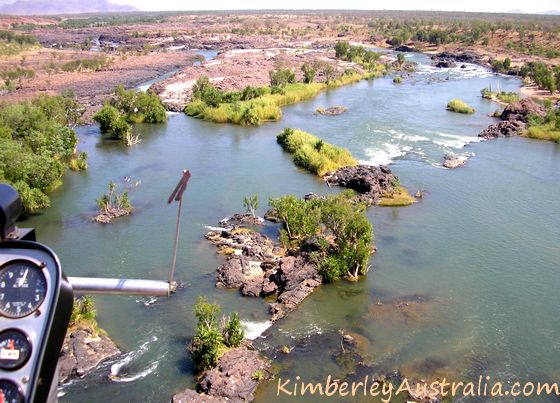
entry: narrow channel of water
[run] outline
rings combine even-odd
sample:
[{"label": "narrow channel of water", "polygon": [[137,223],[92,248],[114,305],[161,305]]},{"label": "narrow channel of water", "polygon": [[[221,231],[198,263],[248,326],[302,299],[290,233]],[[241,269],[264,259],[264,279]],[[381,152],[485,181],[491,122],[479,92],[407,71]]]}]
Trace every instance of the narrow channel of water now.
[{"label": "narrow channel of water", "polygon": [[[131,149],[101,140],[96,126],[80,128],[80,149],[89,153],[89,170],[66,175],[64,186],[52,195],[53,207],[25,223],[37,228],[38,238],[58,252],[67,275],[164,278],[170,265],[176,206],[165,204],[184,167],[190,169],[193,175],[186,193],[177,278],[186,286],[174,296],[147,306],[137,297],[96,297],[99,323],[128,355],[106,365],[93,375],[64,387],[62,401],[169,401],[171,394],[194,385],[192,365],[184,348],[196,325],[192,308],[198,294],[220,302],[225,313],[238,310],[243,320],[263,324],[268,318],[265,301],[214,288],[215,270],[222,260],[204,240],[205,225],[214,225],[223,217],[242,209],[243,196],[257,192],[262,203],[258,213],[265,213],[268,197],[291,193],[300,196],[308,192],[325,193],[336,191],[293,165],[290,157],[276,144],[275,135],[287,126],[304,129],[334,144],[345,146],[360,160],[371,163],[392,163],[391,167],[410,190],[426,189],[425,199],[407,208],[372,208],[367,212],[374,225],[378,252],[372,261],[373,269],[363,281],[322,286],[293,313],[267,330],[255,343],[273,357],[282,345],[296,346],[291,354],[277,357],[279,376],[322,380],[328,375],[345,375],[353,365],[334,362],[327,346],[336,344],[340,328],[361,336],[365,364],[385,371],[400,370],[408,375],[428,378],[444,374],[456,380],[475,379],[486,373],[499,380],[557,380],[560,375],[558,276],[560,221],[559,187],[560,151],[558,145],[518,138],[479,142],[476,135],[492,121],[487,115],[499,106],[480,98],[480,89],[490,84],[514,91],[521,85],[518,79],[493,75],[475,66],[444,71],[430,68],[424,55],[410,56],[424,65],[412,78],[397,86],[387,77],[323,93],[314,100],[285,108],[283,121],[255,128],[213,124],[173,114],[166,125],[137,125],[144,141]],[[110,180],[119,181],[127,175],[141,184],[130,193],[137,212],[107,227],[89,222],[98,199]],[[445,103],[457,96],[477,109],[474,115],[459,115],[445,111]],[[466,166],[456,170],[442,169],[441,162],[447,152],[471,156]],[[348,113],[333,117],[312,115],[316,107],[348,106]],[[257,401],[286,401],[276,395],[275,380],[260,389]],[[407,315],[394,308],[395,301],[409,301]],[[301,339],[320,333],[323,338],[306,345]],[[118,381],[108,379],[112,372]]]}]

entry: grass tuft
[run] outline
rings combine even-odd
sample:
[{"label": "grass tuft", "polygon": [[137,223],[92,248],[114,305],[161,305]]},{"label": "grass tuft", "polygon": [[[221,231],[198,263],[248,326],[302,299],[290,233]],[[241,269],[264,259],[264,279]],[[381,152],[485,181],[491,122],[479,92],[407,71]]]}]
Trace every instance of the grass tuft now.
[{"label": "grass tuft", "polygon": [[397,186],[394,191],[381,196],[381,200],[378,206],[393,207],[398,207],[411,205],[415,202],[415,198],[409,194],[407,190],[401,186]]},{"label": "grass tuft", "polygon": [[475,109],[471,107],[463,101],[459,99],[452,99],[447,105],[447,110],[449,111],[466,114],[471,114],[475,112]]},{"label": "grass tuft", "polygon": [[347,149],[341,148],[325,142],[317,137],[301,130],[287,128],[277,136],[277,140],[287,152],[293,154],[293,159],[295,164],[307,170],[320,176],[345,166],[353,166],[357,165],[357,161],[353,158],[351,154]]}]

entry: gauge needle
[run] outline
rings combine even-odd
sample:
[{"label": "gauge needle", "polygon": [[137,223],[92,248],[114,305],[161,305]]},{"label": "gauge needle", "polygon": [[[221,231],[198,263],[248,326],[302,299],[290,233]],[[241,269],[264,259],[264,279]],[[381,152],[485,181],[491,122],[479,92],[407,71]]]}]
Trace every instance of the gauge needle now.
[{"label": "gauge needle", "polygon": [[22,278],[20,278],[19,285],[19,287],[23,287],[24,283],[25,285],[27,275],[29,270],[30,269],[26,269]]}]

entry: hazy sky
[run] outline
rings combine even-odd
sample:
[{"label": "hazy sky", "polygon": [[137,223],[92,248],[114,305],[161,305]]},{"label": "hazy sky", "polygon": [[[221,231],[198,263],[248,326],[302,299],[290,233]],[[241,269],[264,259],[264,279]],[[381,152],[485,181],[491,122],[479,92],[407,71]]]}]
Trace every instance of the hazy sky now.
[{"label": "hazy sky", "polygon": [[423,0],[419,1],[409,0],[386,0],[382,1],[374,0],[339,0],[335,1],[329,0],[239,0],[235,1],[217,0],[194,1],[190,0],[108,0],[115,3],[132,5],[143,10],[186,10],[247,9],[342,9],[368,9],[427,10],[462,11],[503,12],[514,10],[520,10],[524,12],[538,13],[553,10],[560,10],[560,0],[473,0],[461,1],[439,0]]}]

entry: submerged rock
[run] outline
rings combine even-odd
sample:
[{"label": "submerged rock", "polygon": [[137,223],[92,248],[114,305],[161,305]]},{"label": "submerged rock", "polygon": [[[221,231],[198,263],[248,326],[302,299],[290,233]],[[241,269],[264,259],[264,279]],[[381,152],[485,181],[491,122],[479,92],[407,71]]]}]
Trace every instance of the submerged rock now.
[{"label": "submerged rock", "polygon": [[444,158],[443,166],[447,168],[452,169],[457,168],[465,164],[467,160],[466,157],[462,157],[452,154],[446,154]]},{"label": "submerged rock", "polygon": [[388,167],[382,165],[380,166],[359,165],[357,166],[350,166],[341,168],[334,172],[328,173],[323,178],[329,186],[334,185],[346,187],[354,190],[360,194],[360,199],[370,204],[375,204],[379,203],[381,195],[392,192],[398,180]]},{"label": "submerged rock", "polygon": [[93,371],[100,363],[121,353],[113,341],[103,334],[95,331],[88,327],[78,327],[77,329],[69,331],[66,335],[59,360],[59,382],[62,383],[73,377],[82,377]]},{"label": "submerged rock", "polygon": [[333,106],[335,107],[330,107],[326,109],[322,108],[317,108],[316,112],[314,113],[317,115],[331,115],[331,116],[335,115],[339,115],[345,113],[347,110],[347,108],[343,106]]},{"label": "submerged rock", "polygon": [[227,352],[219,359],[217,365],[204,373],[196,388],[199,393],[190,389],[175,395],[171,401],[175,403],[217,401],[240,402],[253,401],[255,392],[261,380],[269,379],[271,375],[270,370],[271,366],[269,361],[261,357],[259,353],[246,345],[242,345]]}]

